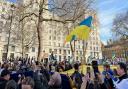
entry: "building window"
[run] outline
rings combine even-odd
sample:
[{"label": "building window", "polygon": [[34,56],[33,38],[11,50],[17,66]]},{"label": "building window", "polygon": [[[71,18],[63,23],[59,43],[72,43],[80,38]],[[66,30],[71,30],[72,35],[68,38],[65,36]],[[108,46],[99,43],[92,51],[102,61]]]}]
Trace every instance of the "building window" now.
[{"label": "building window", "polygon": [[76,60],[78,60],[78,56],[77,55]]},{"label": "building window", "polygon": [[25,50],[27,53],[29,51],[29,47],[26,47]]},{"label": "building window", "polygon": [[81,56],[82,55],[82,51],[80,51]]},{"label": "building window", "polygon": [[57,49],[54,49],[54,53],[57,54]]},{"label": "building window", "polygon": [[0,37],[0,42],[1,40],[1,35]]},{"label": "building window", "polygon": [[59,54],[61,54],[61,48],[59,51]]},{"label": "building window", "polygon": [[5,2],[2,4],[6,6],[8,4]]},{"label": "building window", "polygon": [[80,46],[79,44],[79,48],[80,50]]},{"label": "building window", "polygon": [[78,55],[78,51],[76,51],[77,56]]},{"label": "building window", "polygon": [[63,50],[64,55],[66,55],[66,50]]},{"label": "building window", "polygon": [[2,59],[5,59],[7,57],[7,53],[2,53]]},{"label": "building window", "polygon": [[58,43],[59,48],[60,47],[60,43]]},{"label": "building window", "polygon": [[59,42],[61,38],[59,36],[58,38]]},{"label": "building window", "polygon": [[96,42],[96,45],[98,45],[98,42]]},{"label": "building window", "polygon": [[95,42],[93,42],[93,45],[95,45]]},{"label": "building window", "polygon": [[49,53],[52,53],[52,49],[49,49]]},{"label": "building window", "polygon": [[0,28],[0,33],[2,33],[2,28]]},{"label": "building window", "polygon": [[98,51],[98,47],[96,47],[96,51]]},{"label": "building window", "polygon": [[64,59],[66,59],[66,56],[64,56]]},{"label": "building window", "polygon": [[12,50],[14,53],[15,49],[15,46],[12,46],[11,48],[11,52]]},{"label": "building window", "polygon": [[56,35],[56,31],[54,31],[55,36]]},{"label": "building window", "polygon": [[68,54],[70,54],[70,50],[68,50]]},{"label": "building window", "polygon": [[93,48],[94,50],[95,52],[95,47]]},{"label": "building window", "polygon": [[7,50],[7,45],[4,45],[4,50]]},{"label": "building window", "polygon": [[56,40],[56,36],[54,36],[54,40]]},{"label": "building window", "polygon": [[[3,26],[3,21],[0,21],[0,27],[4,27]],[[3,28],[1,28],[1,29],[2,29]]]},{"label": "building window", "polygon": [[10,53],[10,58],[14,58],[14,53]]},{"label": "building window", "polygon": [[70,60],[70,56],[68,56],[68,60]]},{"label": "building window", "polygon": [[32,47],[32,52],[35,52],[35,47]]},{"label": "building window", "polygon": [[61,62],[61,56],[59,54],[59,59]]},{"label": "building window", "polygon": [[95,37],[93,37],[93,40],[95,40]]},{"label": "building window", "polygon": [[90,46],[90,50],[92,50],[92,46]]},{"label": "building window", "polygon": [[49,40],[51,40],[51,36],[49,36]]},{"label": "building window", "polygon": [[49,30],[49,33],[51,33],[51,30]]},{"label": "building window", "polygon": [[54,46],[55,48],[56,44],[54,41]]}]

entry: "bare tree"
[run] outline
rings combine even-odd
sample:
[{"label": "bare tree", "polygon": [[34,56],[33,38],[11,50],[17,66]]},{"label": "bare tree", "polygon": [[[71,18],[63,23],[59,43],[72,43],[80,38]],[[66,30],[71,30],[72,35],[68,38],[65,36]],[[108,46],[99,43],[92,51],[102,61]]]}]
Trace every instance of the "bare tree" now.
[{"label": "bare tree", "polygon": [[115,18],[113,22],[113,26],[112,30],[113,32],[118,38],[123,36],[124,37],[128,38],[128,10],[127,12],[118,14]]},{"label": "bare tree", "polygon": [[24,13],[24,8],[20,5],[18,5],[16,10],[16,14],[18,18],[17,22],[17,26],[18,28],[14,33],[16,37],[17,43],[20,45],[21,49],[21,53],[23,58],[25,55],[26,52],[27,54],[26,48],[30,48],[36,45],[37,41],[36,43],[37,38],[36,40],[37,36],[35,28],[36,30],[36,24],[35,19],[34,21],[31,17],[23,19],[22,21],[18,21],[23,18],[25,14]]},{"label": "bare tree", "polygon": [[7,59],[9,50],[10,43],[11,41],[12,34],[13,28],[12,30],[14,16],[15,15],[14,11],[15,9],[15,5],[13,4],[11,4],[10,9],[10,11],[5,12],[9,15],[5,17],[6,22],[4,26],[4,29],[5,31],[8,35],[7,43],[6,52],[5,59]]},{"label": "bare tree", "polygon": [[[37,22],[36,25],[37,23],[37,33],[39,45],[38,48],[38,60],[40,60],[41,59],[42,45],[43,44],[41,39],[42,39],[43,35],[44,27],[43,29],[44,25],[43,26],[42,22],[47,21],[53,21],[65,24],[66,23],[70,21],[72,22],[75,27],[76,23],[77,25],[79,21],[89,9],[90,6],[93,0],[74,0],[76,1],[72,0],[50,0],[49,4],[47,1],[48,0],[30,0],[29,2],[24,5],[23,6],[26,11],[24,16],[20,21],[24,20],[24,19],[29,17],[36,18]],[[60,18],[61,16],[61,19],[51,18],[50,18],[47,16],[46,16],[49,12],[50,11],[55,14],[57,14]],[[36,7],[33,6],[37,5],[36,6]],[[31,12],[30,10],[31,8]]]}]

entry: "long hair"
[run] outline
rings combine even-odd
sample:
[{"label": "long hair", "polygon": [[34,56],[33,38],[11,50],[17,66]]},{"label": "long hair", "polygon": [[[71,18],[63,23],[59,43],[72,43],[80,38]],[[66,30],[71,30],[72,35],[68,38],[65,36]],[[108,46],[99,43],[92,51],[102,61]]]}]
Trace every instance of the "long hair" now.
[{"label": "long hair", "polygon": [[95,78],[93,82],[87,82],[87,84],[86,89],[102,89],[100,87],[99,80]]}]

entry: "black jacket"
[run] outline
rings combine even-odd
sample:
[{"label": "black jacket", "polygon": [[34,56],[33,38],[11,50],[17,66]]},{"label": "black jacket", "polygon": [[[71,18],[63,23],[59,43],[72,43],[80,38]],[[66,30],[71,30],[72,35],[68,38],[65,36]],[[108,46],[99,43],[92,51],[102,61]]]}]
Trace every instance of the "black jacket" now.
[{"label": "black jacket", "polygon": [[0,78],[0,89],[5,89],[6,84],[8,81],[2,78]]}]

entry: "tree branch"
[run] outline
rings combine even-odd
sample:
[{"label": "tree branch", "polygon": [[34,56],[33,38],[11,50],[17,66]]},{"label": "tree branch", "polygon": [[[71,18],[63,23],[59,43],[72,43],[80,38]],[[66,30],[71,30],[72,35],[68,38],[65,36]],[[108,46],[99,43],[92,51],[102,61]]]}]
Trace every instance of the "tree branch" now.
[{"label": "tree branch", "polygon": [[26,18],[29,17],[34,15],[34,16],[38,17],[39,16],[34,13],[27,13],[27,15],[26,15],[18,21],[20,22],[22,21]]}]

